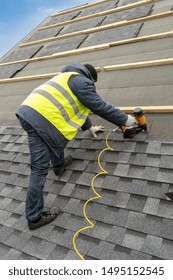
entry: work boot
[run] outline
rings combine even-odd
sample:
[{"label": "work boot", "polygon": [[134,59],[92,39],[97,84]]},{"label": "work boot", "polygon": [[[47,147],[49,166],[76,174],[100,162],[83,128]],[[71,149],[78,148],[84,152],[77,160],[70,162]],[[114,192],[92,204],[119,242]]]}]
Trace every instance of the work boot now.
[{"label": "work boot", "polygon": [[72,155],[71,157],[70,155],[66,157],[63,164],[61,166],[55,167],[53,169],[53,173],[54,171],[55,175],[59,176],[62,175],[67,166],[69,166],[71,164],[73,157],[72,159]]},{"label": "work boot", "polygon": [[51,222],[57,217],[60,212],[60,209],[59,208],[56,208],[52,209],[45,211],[42,212],[42,216],[41,217],[38,221],[34,222],[29,222],[28,220],[28,227],[30,230],[34,230]]}]

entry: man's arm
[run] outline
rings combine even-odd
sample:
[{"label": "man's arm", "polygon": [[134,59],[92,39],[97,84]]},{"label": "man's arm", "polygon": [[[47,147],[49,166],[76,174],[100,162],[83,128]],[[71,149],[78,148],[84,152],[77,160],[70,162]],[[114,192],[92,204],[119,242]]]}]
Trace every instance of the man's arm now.
[{"label": "man's arm", "polygon": [[124,112],[113,106],[107,102],[105,101],[97,94],[96,89],[92,81],[88,80],[84,80],[80,83],[80,87],[78,87],[78,90],[74,92],[74,93],[81,103],[88,108],[94,113],[105,119],[110,122],[118,126],[125,124],[128,118],[128,115]]},{"label": "man's arm", "polygon": [[92,127],[92,123],[89,117],[88,116],[85,122],[81,128],[83,131],[90,129]]}]

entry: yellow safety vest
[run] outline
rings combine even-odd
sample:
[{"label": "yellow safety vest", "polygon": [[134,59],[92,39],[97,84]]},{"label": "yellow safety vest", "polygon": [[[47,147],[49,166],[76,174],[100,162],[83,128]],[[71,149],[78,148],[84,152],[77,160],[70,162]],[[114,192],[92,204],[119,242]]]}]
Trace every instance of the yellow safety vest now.
[{"label": "yellow safety vest", "polygon": [[84,106],[77,98],[73,93],[69,87],[68,82],[71,76],[80,74],[76,72],[65,72],[67,73],[62,73],[52,78],[52,79],[38,87],[26,98],[22,104],[31,107],[39,113],[58,129],[63,135],[66,139],[71,140],[74,138],[80,127],[84,124],[89,113],[89,109]]}]

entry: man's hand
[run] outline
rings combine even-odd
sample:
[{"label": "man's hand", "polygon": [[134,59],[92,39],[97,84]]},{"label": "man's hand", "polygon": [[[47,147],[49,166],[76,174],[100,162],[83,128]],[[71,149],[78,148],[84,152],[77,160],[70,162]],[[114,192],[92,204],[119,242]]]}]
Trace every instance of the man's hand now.
[{"label": "man's hand", "polygon": [[129,115],[128,116],[128,117],[124,127],[123,134],[124,139],[130,138],[129,139],[133,138],[136,134],[137,133],[136,130],[136,125],[135,127],[136,122],[135,118],[133,116]]},{"label": "man's hand", "polygon": [[128,127],[133,126],[136,124],[136,121],[134,117],[130,115],[127,115],[128,117],[126,122],[125,125],[126,126]]},{"label": "man's hand", "polygon": [[104,126],[100,125],[101,126],[91,126],[89,129],[89,130],[92,135],[92,136],[96,138],[97,137],[96,133],[99,132],[104,132],[105,130]]}]

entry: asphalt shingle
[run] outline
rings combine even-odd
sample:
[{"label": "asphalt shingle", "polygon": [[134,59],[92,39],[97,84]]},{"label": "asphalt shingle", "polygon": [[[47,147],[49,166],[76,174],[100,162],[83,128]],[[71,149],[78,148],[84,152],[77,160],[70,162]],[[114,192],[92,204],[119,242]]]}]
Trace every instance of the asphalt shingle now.
[{"label": "asphalt shingle", "polygon": [[106,214],[104,220],[102,221],[116,225],[122,227],[124,227],[127,219],[128,217],[129,211],[125,209],[118,208],[112,207],[108,207],[106,210]]},{"label": "asphalt shingle", "polygon": [[158,210],[160,202],[160,200],[159,199],[151,198],[149,197],[147,200],[143,210],[143,212],[149,214],[153,215],[157,215]]},{"label": "asphalt shingle", "polygon": [[130,166],[125,164],[118,164],[114,173],[115,176],[121,176],[126,177],[129,171]]},{"label": "asphalt shingle", "polygon": [[167,156],[162,155],[160,159],[159,167],[164,168],[172,169],[173,167],[173,160],[172,156],[169,155]]},{"label": "asphalt shingle", "polygon": [[15,248],[15,249],[20,251],[28,241],[30,239],[30,235],[27,234],[19,231],[18,230],[14,230],[10,236],[5,240],[4,244],[5,244],[10,247]]},{"label": "asphalt shingle", "polygon": [[160,232],[160,236],[161,236],[167,239],[173,240],[173,221],[172,219],[168,219],[164,218],[163,221],[162,227]]},{"label": "asphalt shingle", "polygon": [[63,247],[64,246],[57,245],[52,252],[48,258],[48,259],[53,260],[63,260],[65,258],[69,251],[68,249]]},{"label": "asphalt shingle", "polygon": [[113,226],[109,235],[106,239],[108,241],[115,244],[121,245],[125,235],[126,231],[126,229],[122,227],[114,226]]},{"label": "asphalt shingle", "polygon": [[55,249],[56,245],[52,243],[42,240],[36,237],[31,237],[22,249],[22,253],[23,252],[36,258],[40,259],[47,259],[54,249]]},{"label": "asphalt shingle", "polygon": [[173,174],[171,169],[159,169],[158,174],[156,180],[157,181],[167,183],[172,183],[173,181]]},{"label": "asphalt shingle", "polygon": [[143,196],[132,194],[129,199],[128,203],[127,204],[127,209],[129,209],[134,211],[143,212],[143,209],[145,205],[147,198],[144,196]]},{"label": "asphalt shingle", "polygon": [[145,234],[130,230],[127,230],[125,234],[124,241],[123,239],[122,246],[126,246],[125,247],[140,251],[145,241],[146,237],[146,235]]},{"label": "asphalt shingle", "polygon": [[8,240],[8,238],[12,233],[14,230],[11,228],[4,226],[3,225],[0,229],[0,242],[3,243],[4,243],[7,238]]},{"label": "asphalt shingle", "polygon": [[66,210],[64,211],[70,213],[74,214],[75,213],[78,206],[80,202],[80,200],[78,199],[71,198],[67,204],[64,210]]},{"label": "asphalt shingle", "polygon": [[152,256],[144,253],[142,253],[138,251],[132,250],[130,253],[130,259],[134,260],[138,259],[136,260],[148,260],[152,259]]},{"label": "asphalt shingle", "polygon": [[115,246],[114,244],[110,244],[106,242],[102,242],[102,241],[98,244],[100,245],[94,245],[91,247],[90,248],[88,252],[88,255],[97,259],[103,259],[107,260],[110,259],[110,256]]},{"label": "asphalt shingle", "polygon": [[168,201],[162,200],[159,205],[157,214],[160,216],[167,218],[173,219],[172,212],[173,205],[172,201]]},{"label": "asphalt shingle", "polygon": [[20,258],[18,257],[20,257],[22,253],[19,251],[12,248],[12,249],[9,250],[5,257],[6,260],[16,260]]},{"label": "asphalt shingle", "polygon": [[173,242],[169,240],[164,240],[161,247],[159,256],[162,258],[162,257],[167,260],[172,260],[173,258]]},{"label": "asphalt shingle", "polygon": [[161,154],[168,155],[173,155],[173,144],[171,143],[162,143],[161,146]]},{"label": "asphalt shingle", "polygon": [[12,199],[1,197],[0,198],[0,209],[2,210],[6,208],[7,206],[8,208],[8,206],[12,200]]},{"label": "asphalt shingle", "polygon": [[131,211],[130,210],[128,217],[125,227],[129,229],[135,230],[140,232],[141,231],[142,231],[144,224],[146,216],[145,214],[135,212]]},{"label": "asphalt shingle", "polygon": [[162,244],[163,239],[162,238],[150,235],[149,234],[146,238],[145,242],[141,250],[142,250],[142,252],[146,253],[153,256],[158,256],[160,255],[159,251],[160,252]]},{"label": "asphalt shingle", "polygon": [[3,260],[8,253],[10,249],[9,247],[5,245],[0,243],[0,260]]},{"label": "asphalt shingle", "polygon": [[99,238],[97,239],[103,240],[107,239],[107,238],[109,235],[111,231],[112,227],[111,225],[100,222],[97,222],[94,227],[92,233],[92,237]]},{"label": "asphalt shingle", "polygon": [[109,259],[112,260],[129,260],[131,259],[130,255],[131,251],[131,249],[123,247],[123,246],[116,245],[112,253],[110,254]]},{"label": "asphalt shingle", "polygon": [[163,218],[151,215],[147,215],[146,218],[144,225],[143,230],[144,233],[157,236],[161,229],[162,229],[163,225]]},{"label": "asphalt shingle", "polygon": [[81,234],[81,236],[80,234],[76,240],[76,245],[79,251],[83,255],[89,254],[88,253],[88,251],[94,246],[99,244],[101,242],[97,240],[99,239],[93,237],[87,236],[83,234]]}]

